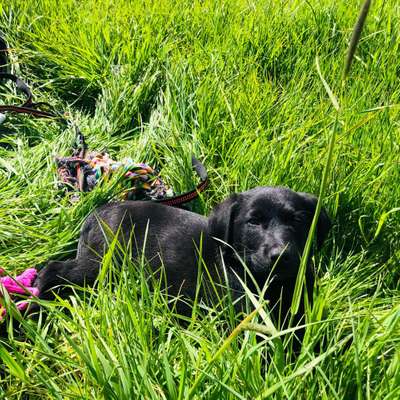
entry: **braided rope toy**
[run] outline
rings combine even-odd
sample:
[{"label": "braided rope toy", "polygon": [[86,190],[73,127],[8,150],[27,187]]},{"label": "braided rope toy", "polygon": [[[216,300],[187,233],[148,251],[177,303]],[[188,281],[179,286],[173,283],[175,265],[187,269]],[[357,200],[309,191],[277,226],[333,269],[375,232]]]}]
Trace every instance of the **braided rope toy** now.
[{"label": "braided rope toy", "polygon": [[[1,304],[1,300],[4,295],[4,291],[8,292],[12,300],[15,301],[18,310],[23,311],[28,307],[28,302],[25,300],[16,301],[20,295],[25,295],[30,297],[28,298],[37,297],[39,294],[39,289],[32,286],[37,276],[37,270],[34,268],[28,268],[21,274],[14,278],[10,276],[0,276],[0,322],[6,314],[6,308]],[[0,267],[0,275],[2,275],[6,272]]]},{"label": "braided rope toy", "polygon": [[113,173],[122,171],[123,177],[119,183],[122,187],[122,193],[124,193],[124,198],[132,200],[162,200],[170,197],[174,195],[173,191],[167,187],[154,169],[148,165],[143,163],[134,163],[130,158],[124,159],[121,163],[111,159],[107,153],[97,152],[90,152],[82,156],[62,157],[56,158],[57,170],[60,180],[61,185],[68,187],[75,191],[86,192],[92,191],[97,184],[110,178]]}]

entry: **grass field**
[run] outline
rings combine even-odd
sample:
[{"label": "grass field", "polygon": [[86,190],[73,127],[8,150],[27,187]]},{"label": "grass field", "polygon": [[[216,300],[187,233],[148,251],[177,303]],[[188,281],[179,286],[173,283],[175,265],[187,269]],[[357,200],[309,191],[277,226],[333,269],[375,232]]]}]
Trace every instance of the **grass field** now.
[{"label": "grass field", "polygon": [[[210,187],[191,207],[204,215],[230,193],[262,185],[281,185],[318,194],[332,132],[337,133],[323,204],[335,222],[329,239],[315,261],[320,273],[314,293],[314,306],[307,316],[308,327],[300,355],[296,358],[281,336],[268,334],[268,321],[263,315],[254,317],[252,326],[231,315],[228,301],[214,310],[198,309],[187,328],[178,323],[159,290],[149,294],[140,266],[127,261],[121,273],[114,269],[111,255],[104,260],[105,275],[100,290],[86,291],[86,302],[75,296],[70,302],[58,301],[47,305],[51,317],[45,322],[24,321],[24,335],[15,334],[0,340],[0,399],[188,399],[399,399],[400,391],[400,3],[396,0],[373,1],[351,71],[343,84],[342,77],[346,52],[361,1],[305,0],[277,1],[245,0],[136,0],[63,0],[0,0],[0,29],[9,43],[14,70],[29,82],[37,101],[47,101],[59,110],[67,110],[85,134],[92,149],[107,149],[115,160],[126,156],[158,166],[163,177],[180,193],[197,184],[189,164],[192,153],[205,163],[210,175]],[[57,189],[54,156],[68,154],[75,133],[56,122],[9,114],[0,128],[0,266],[13,273],[31,266],[43,266],[48,259],[63,259],[73,255],[82,221],[93,208],[113,197],[112,189],[106,186],[84,195],[74,204]],[[19,101],[11,85],[1,85],[0,105]],[[322,75],[339,101],[340,111],[335,110],[316,69],[317,55]],[[118,284],[112,287],[109,274],[117,277]],[[72,312],[61,312],[62,305]]]}]

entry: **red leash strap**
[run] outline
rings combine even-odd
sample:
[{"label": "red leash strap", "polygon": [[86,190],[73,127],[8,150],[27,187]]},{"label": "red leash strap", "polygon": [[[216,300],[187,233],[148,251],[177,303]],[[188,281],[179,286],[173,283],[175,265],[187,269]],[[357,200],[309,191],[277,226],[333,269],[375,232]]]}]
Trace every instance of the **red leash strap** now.
[{"label": "red leash strap", "polygon": [[181,195],[176,196],[172,198],[160,200],[153,200],[156,202],[164,204],[170,206],[177,206],[188,202],[196,198],[208,185],[208,179],[204,181],[203,181],[193,190],[189,192],[187,192]]},{"label": "red leash strap", "polygon": [[20,113],[32,115],[36,117],[47,118],[58,118],[55,114],[37,109],[38,108],[9,105],[0,105],[0,112],[5,112]]},{"label": "red leash strap", "polygon": [[199,177],[200,177],[201,181],[194,190],[185,193],[180,195],[174,196],[175,197],[159,200],[154,200],[155,202],[160,203],[171,206],[177,206],[188,202],[194,199],[203,191],[204,191],[208,184],[208,175],[206,170],[203,164],[192,155],[192,166]]}]

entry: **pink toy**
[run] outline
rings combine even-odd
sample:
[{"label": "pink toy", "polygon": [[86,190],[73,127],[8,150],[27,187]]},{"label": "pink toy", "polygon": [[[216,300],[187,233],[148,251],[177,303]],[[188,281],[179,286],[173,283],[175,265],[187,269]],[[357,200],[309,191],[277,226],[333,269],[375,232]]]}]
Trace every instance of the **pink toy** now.
[{"label": "pink toy", "polygon": [[[33,296],[38,296],[39,292],[38,288],[32,287],[32,285],[37,275],[37,270],[33,268],[28,268],[21,274],[14,278],[10,277],[11,276],[0,277],[0,285],[9,293],[12,298],[14,294],[30,295],[29,298]],[[16,304],[17,308],[21,311],[25,310],[28,305],[28,301],[18,301]],[[0,322],[6,314],[6,309],[0,303]],[[0,267],[0,275],[2,275],[6,272]],[[1,298],[1,291],[0,296]]]}]

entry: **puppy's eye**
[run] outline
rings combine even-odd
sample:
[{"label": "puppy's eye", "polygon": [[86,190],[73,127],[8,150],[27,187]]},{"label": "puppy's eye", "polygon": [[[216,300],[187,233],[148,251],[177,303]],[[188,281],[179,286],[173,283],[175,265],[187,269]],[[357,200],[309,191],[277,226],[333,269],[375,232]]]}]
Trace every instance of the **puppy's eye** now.
[{"label": "puppy's eye", "polygon": [[262,223],[260,219],[256,218],[252,217],[254,218],[250,218],[247,222],[247,224],[252,225],[261,225],[261,223]]},{"label": "puppy's eye", "polygon": [[309,216],[307,212],[301,211],[297,211],[299,212],[295,212],[293,216],[293,221],[297,223],[303,223],[307,220]]},{"label": "puppy's eye", "polygon": [[297,223],[299,223],[303,222],[303,215],[300,213],[294,213],[293,217],[293,221]]}]

